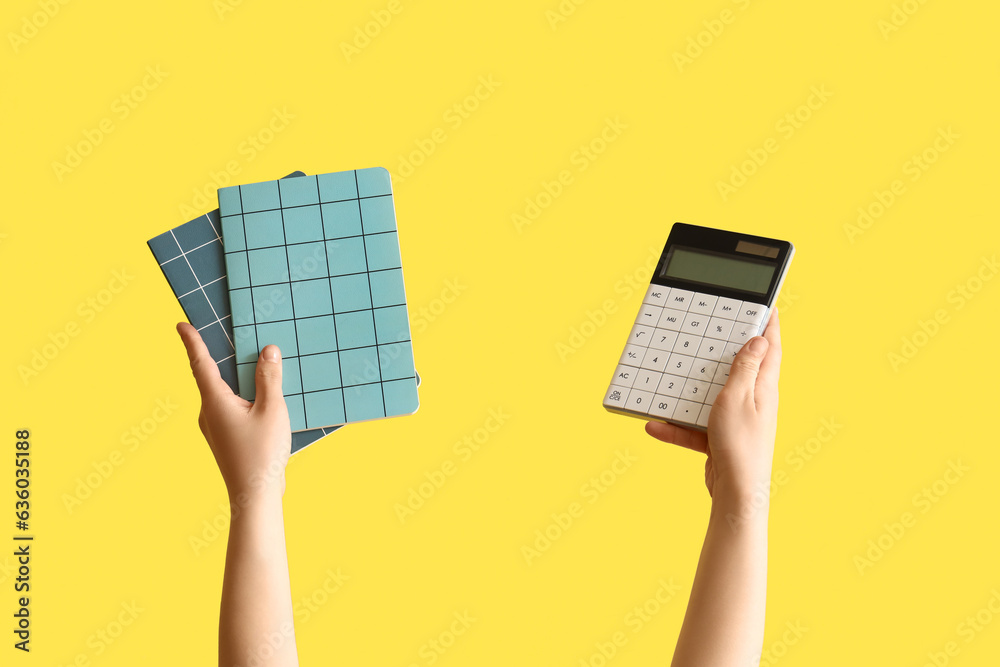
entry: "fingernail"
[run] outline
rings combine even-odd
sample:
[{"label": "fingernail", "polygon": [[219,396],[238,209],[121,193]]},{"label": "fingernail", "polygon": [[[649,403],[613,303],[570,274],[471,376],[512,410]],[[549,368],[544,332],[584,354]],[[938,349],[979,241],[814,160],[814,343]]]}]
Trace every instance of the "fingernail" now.
[{"label": "fingernail", "polygon": [[767,348],[767,343],[765,339],[761,337],[754,337],[749,344],[749,351],[755,355],[763,355]]},{"label": "fingernail", "polygon": [[264,348],[262,355],[264,360],[271,362],[276,362],[280,360],[280,352],[278,347],[274,345],[269,345]]}]

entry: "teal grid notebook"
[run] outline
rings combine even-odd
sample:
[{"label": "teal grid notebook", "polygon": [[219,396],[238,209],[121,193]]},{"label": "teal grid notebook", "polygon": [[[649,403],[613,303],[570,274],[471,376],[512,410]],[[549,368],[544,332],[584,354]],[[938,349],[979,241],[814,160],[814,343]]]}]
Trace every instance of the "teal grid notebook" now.
[{"label": "teal grid notebook", "polygon": [[413,413],[419,406],[390,177],[382,167],[226,187],[218,191],[240,396],[254,400],[254,372],[260,349],[273,342],[283,353],[283,388],[293,431]]}]

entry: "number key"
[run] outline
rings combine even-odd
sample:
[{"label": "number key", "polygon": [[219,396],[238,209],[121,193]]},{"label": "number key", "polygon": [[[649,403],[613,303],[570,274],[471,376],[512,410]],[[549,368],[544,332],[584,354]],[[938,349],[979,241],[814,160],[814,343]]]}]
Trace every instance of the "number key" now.
[{"label": "number key", "polygon": [[677,402],[676,398],[657,394],[653,398],[653,406],[649,411],[650,415],[667,419],[671,418]]},{"label": "number key", "polygon": [[712,361],[707,361],[703,359],[696,359],[692,365],[692,367],[688,375],[689,377],[710,382],[713,379],[719,363]]},{"label": "number key", "polygon": [[666,372],[686,377],[690,371],[695,357],[672,353],[666,365]]},{"label": "number key", "polygon": [[634,389],[630,391],[625,407],[631,410],[644,413],[648,413],[649,409],[653,406],[653,395],[651,392],[639,391]]},{"label": "number key", "polygon": [[641,364],[641,368],[652,370],[662,373],[668,361],[668,353],[662,350],[650,349],[646,351]]},{"label": "number key", "polygon": [[695,356],[703,339],[699,336],[685,333],[680,333],[677,338],[672,350],[689,356]]},{"label": "number key", "polygon": [[668,374],[664,374],[657,389],[657,393],[668,396],[679,397],[683,388],[686,378]]},{"label": "number key", "polygon": [[653,331],[649,345],[650,348],[658,349],[667,351],[671,350],[678,335],[676,332],[658,328]]},{"label": "number key", "polygon": [[661,372],[655,372],[641,368],[635,375],[635,379],[632,389],[640,389],[644,391],[655,391],[662,376]]},{"label": "number key", "polygon": [[726,342],[707,338],[702,340],[696,356],[705,359],[715,361],[721,360]]},{"label": "number key", "polygon": [[710,382],[692,379],[688,379],[682,391],[681,398],[691,401],[695,401],[700,403],[706,401],[711,384]]}]

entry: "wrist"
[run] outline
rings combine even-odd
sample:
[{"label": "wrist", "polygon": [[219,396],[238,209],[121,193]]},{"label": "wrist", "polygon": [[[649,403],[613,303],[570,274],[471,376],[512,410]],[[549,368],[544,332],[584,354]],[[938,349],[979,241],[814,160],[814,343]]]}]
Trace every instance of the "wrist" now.
[{"label": "wrist", "polygon": [[755,482],[728,482],[724,480],[717,480],[713,488],[711,514],[723,519],[733,528],[751,523],[758,523],[766,525],[769,513],[771,483],[769,479],[760,478]]},{"label": "wrist", "polygon": [[747,502],[752,501],[761,502],[761,495],[766,497],[770,494],[772,470],[772,454],[760,457],[755,460],[741,460],[730,457],[716,457],[714,464],[714,473],[713,498],[720,495],[727,502]]},{"label": "wrist", "polygon": [[284,479],[280,485],[274,484],[228,489],[229,501],[234,518],[238,511],[254,506],[276,504],[281,505],[284,491]]},{"label": "wrist", "polygon": [[264,501],[273,500],[276,496],[279,501],[284,493],[286,486],[284,463],[280,467],[272,463],[270,466],[259,465],[244,471],[224,477],[228,494],[231,502],[245,503],[260,500]]}]

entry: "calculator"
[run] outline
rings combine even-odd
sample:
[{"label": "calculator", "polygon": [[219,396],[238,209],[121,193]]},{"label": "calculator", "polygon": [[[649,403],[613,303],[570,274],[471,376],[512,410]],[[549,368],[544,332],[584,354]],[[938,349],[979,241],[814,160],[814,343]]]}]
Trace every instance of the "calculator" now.
[{"label": "calculator", "polygon": [[742,345],[764,330],[794,253],[794,246],[790,242],[681,223],[674,223],[602,403],[610,412],[705,430],[714,401],[728,378],[731,365]]}]

